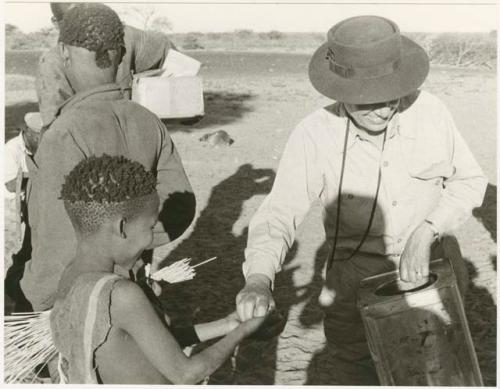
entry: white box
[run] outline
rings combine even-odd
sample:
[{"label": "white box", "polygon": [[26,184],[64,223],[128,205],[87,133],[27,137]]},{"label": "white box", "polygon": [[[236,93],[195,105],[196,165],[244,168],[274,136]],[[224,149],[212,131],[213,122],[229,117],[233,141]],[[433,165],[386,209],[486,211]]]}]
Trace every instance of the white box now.
[{"label": "white box", "polygon": [[167,56],[162,68],[164,72],[162,75],[168,77],[193,76],[197,75],[201,67],[201,62],[198,61],[184,54],[172,49],[171,48],[168,52]]},{"label": "white box", "polygon": [[149,76],[145,73],[134,76],[132,87],[132,100],[140,104],[154,113],[161,119],[176,118],[186,118],[200,116],[204,116],[203,84],[200,76],[163,77],[159,76]]}]

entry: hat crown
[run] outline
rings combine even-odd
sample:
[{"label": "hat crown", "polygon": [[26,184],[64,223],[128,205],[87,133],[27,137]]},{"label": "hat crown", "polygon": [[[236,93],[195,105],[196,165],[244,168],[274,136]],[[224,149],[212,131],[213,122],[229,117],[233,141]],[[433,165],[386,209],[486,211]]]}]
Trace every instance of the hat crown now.
[{"label": "hat crown", "polygon": [[380,65],[397,61],[401,55],[401,36],[398,26],[390,20],[377,16],[359,16],[344,20],[330,29],[327,36],[330,48],[336,63],[345,67],[362,68]]},{"label": "hat crown", "polygon": [[337,28],[333,29],[334,35],[334,39],[341,44],[356,46],[368,45],[391,37],[395,34],[399,33],[397,26],[386,19],[375,16],[362,16],[348,19],[343,22],[338,24]]},{"label": "hat crown", "polygon": [[379,16],[357,16],[340,22],[331,28],[327,35],[327,42],[323,43],[315,52],[309,64],[309,76],[314,88],[324,95],[339,102],[355,104],[369,104],[387,102],[413,93],[422,85],[429,71],[429,59],[424,49],[416,43],[401,34],[398,27],[394,22]]}]

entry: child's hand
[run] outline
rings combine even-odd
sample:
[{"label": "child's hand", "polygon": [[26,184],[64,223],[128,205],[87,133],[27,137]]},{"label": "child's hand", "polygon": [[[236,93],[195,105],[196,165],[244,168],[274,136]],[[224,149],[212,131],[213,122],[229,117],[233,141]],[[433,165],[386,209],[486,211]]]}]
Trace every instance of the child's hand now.
[{"label": "child's hand", "polygon": [[259,327],[263,324],[267,317],[267,315],[265,316],[252,318],[244,322],[240,322],[239,327],[237,327],[244,331],[245,337],[249,336],[259,329]]},{"label": "child's hand", "polygon": [[225,318],[226,323],[227,327],[227,333],[231,332],[241,324],[241,320],[240,320],[238,315],[236,311],[234,311]]}]

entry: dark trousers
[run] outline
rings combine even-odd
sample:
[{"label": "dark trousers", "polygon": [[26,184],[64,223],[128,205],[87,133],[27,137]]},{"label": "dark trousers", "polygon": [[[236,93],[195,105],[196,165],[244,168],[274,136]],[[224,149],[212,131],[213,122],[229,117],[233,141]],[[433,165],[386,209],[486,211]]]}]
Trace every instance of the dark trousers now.
[{"label": "dark trousers", "polygon": [[20,280],[22,279],[26,262],[31,258],[31,253],[32,249],[31,244],[31,230],[27,221],[22,247],[17,253],[12,256],[13,264],[8,270],[4,282],[5,297],[4,306],[5,310],[4,315],[13,312],[33,312],[33,308],[31,304],[27,299],[22,290],[20,284]]}]

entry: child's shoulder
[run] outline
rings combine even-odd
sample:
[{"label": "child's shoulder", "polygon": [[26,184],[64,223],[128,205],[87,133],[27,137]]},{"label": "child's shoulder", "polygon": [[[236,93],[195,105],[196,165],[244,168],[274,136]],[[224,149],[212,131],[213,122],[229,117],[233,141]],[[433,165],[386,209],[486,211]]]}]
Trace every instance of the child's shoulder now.
[{"label": "child's shoulder", "polygon": [[145,295],[141,288],[134,282],[128,279],[122,278],[116,282],[113,292],[113,300],[115,304],[121,304],[128,305],[142,302],[146,299],[147,300]]},{"label": "child's shoulder", "polygon": [[122,278],[115,283],[112,293],[111,300],[111,314],[113,322],[116,326],[125,329],[129,329],[130,326],[140,322],[146,321],[154,315],[154,310],[145,293],[139,285],[130,280]]}]

